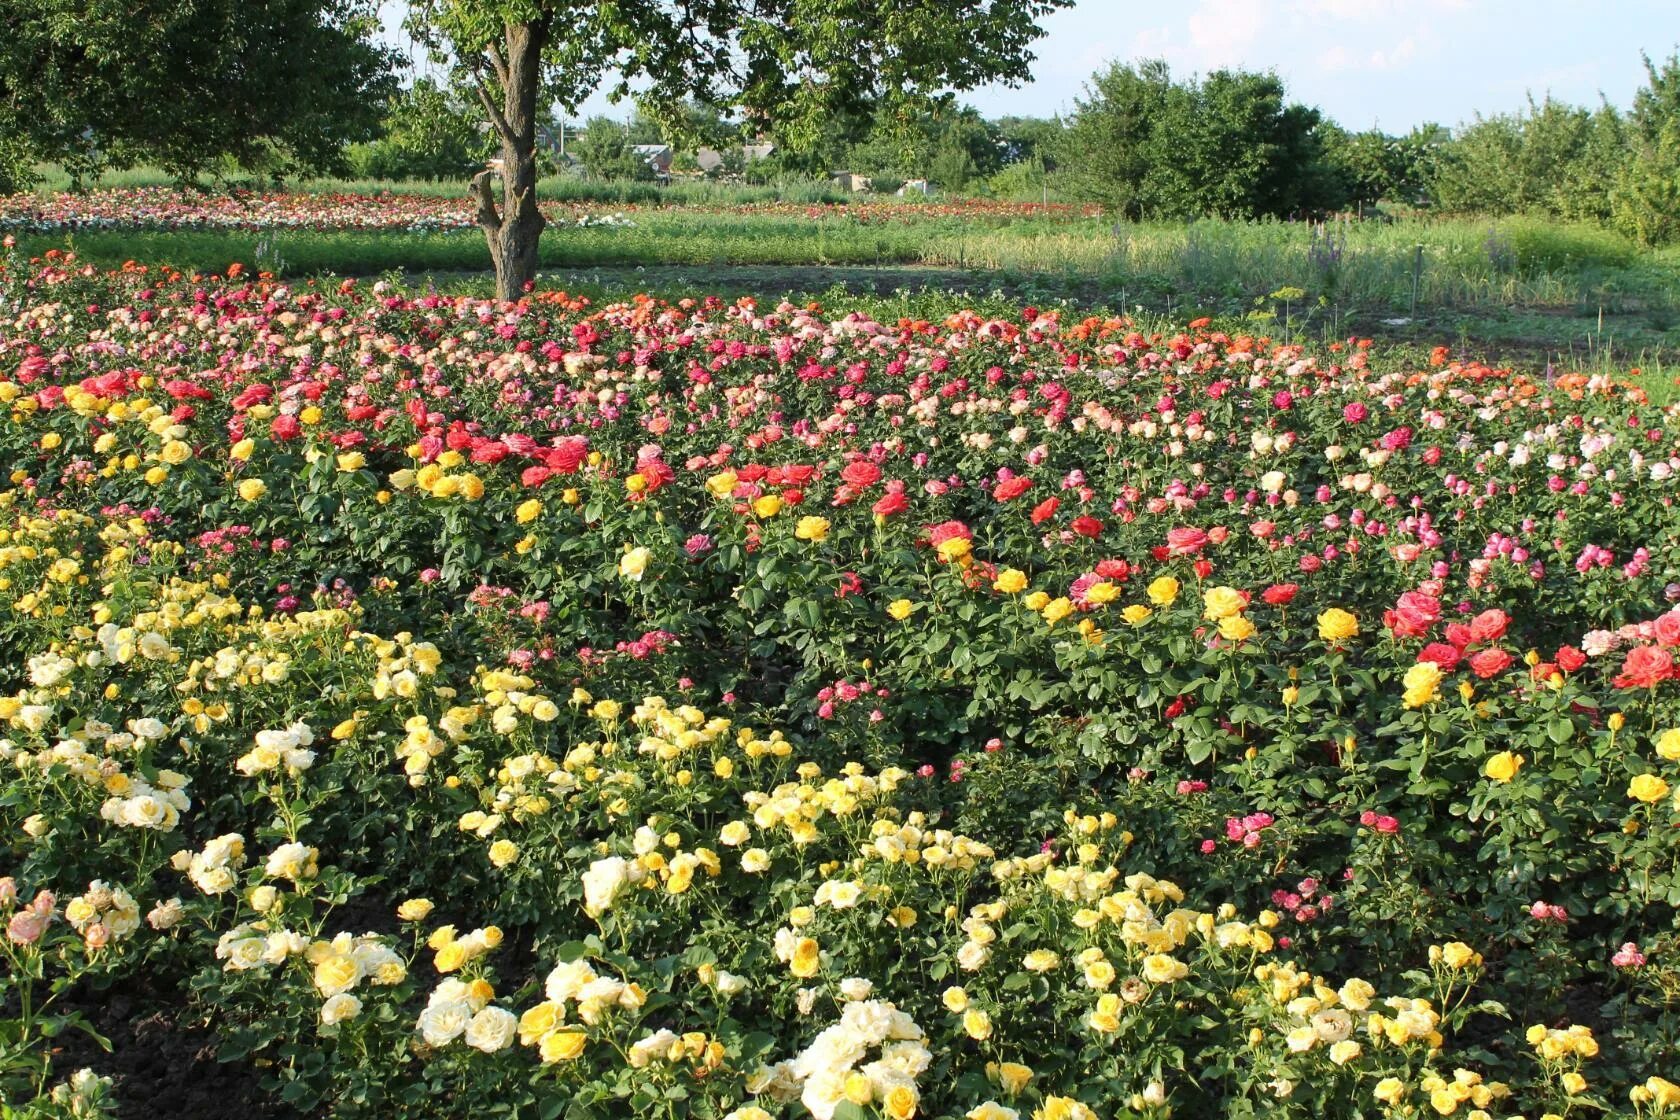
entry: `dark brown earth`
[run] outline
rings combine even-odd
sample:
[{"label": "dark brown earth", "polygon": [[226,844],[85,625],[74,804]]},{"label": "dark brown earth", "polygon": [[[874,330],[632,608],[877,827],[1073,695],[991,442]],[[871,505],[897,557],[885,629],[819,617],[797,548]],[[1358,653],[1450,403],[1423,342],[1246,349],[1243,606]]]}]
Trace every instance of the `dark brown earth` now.
[{"label": "dark brown earth", "polygon": [[85,1033],[73,1030],[56,1039],[52,1057],[55,1079],[63,1080],[84,1066],[112,1079],[118,1115],[124,1120],[295,1120],[301,1116],[262,1090],[260,1073],[247,1062],[222,1063],[216,1058],[214,1034],[188,1011],[184,993],[149,991],[144,985],[128,982],[104,992],[86,991],[74,993],[64,1010],[78,1010],[113,1046],[109,1054]]}]

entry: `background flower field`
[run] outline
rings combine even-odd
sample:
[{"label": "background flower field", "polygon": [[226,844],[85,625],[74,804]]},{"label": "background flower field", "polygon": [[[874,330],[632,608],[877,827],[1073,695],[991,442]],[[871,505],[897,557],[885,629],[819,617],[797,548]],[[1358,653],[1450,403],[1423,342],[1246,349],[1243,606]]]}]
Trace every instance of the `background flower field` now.
[{"label": "background flower field", "polygon": [[223,1061],[250,1064],[280,1105],[311,1114],[771,1117],[1572,1116],[1680,1114],[1673,1042],[1680,1003],[1678,423],[1650,374],[1524,376],[1435,352],[1398,363],[1358,336],[1314,347],[1196,321],[1170,331],[1063,307],[962,310],[714,299],[596,301],[543,291],[514,306],[394,284],[93,268],[58,255],[6,264],[0,334],[0,643],[4,952],[0,1087],[16,1115],[93,1115],[125,1091],[53,1060],[107,992],[138,984],[210,1023]]}]

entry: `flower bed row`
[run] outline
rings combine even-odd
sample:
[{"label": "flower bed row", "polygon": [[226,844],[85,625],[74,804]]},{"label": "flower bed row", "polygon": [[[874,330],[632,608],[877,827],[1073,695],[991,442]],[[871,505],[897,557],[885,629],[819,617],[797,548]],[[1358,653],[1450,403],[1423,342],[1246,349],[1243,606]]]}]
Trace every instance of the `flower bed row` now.
[{"label": "flower bed row", "polygon": [[1670,1041],[1676,1021],[1680,752],[1676,417],[1611,379],[1532,380],[1438,355],[1431,369],[1384,372],[1357,338],[1318,354],[1193,325],[1173,337],[1056,310],[890,322],[811,306],[637,299],[603,307],[549,292],[512,306],[347,282],[334,289],[11,264],[0,331],[0,447],[12,473],[0,501],[0,703],[6,920],[21,1049],[0,1071],[43,1109],[100,1109],[110,1090],[92,1073],[50,1092],[40,997],[146,972],[213,1017],[225,1060],[257,1059],[285,1101],[348,1115],[494,1107],[509,1115],[760,1117],[1554,1116],[1680,1112]]}]

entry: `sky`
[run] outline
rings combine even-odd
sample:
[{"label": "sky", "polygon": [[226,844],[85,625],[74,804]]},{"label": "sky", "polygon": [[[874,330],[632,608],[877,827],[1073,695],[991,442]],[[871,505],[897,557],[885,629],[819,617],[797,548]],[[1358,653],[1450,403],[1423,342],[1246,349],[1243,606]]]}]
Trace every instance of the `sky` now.
[{"label": "sky", "polygon": [[[1277,71],[1293,99],[1317,107],[1346,127],[1400,133],[1428,120],[1453,125],[1482,115],[1519,110],[1529,93],[1595,106],[1602,96],[1625,109],[1644,80],[1641,50],[1660,60],[1680,47],[1680,0],[1165,0],[1081,0],[1045,18],[1030,81],[1018,89],[991,85],[959,96],[987,116],[1048,116],[1072,111],[1093,72],[1110,61],[1160,57],[1180,76],[1226,67]],[[601,113],[623,118],[630,110],[596,94],[579,109],[578,117]]]}]

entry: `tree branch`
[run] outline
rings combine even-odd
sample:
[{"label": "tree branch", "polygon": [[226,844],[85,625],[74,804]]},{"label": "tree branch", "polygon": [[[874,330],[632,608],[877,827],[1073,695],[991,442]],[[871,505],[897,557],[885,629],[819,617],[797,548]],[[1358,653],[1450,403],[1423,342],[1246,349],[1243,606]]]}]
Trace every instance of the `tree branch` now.
[{"label": "tree branch", "polygon": [[477,66],[474,66],[474,90],[499,136],[506,144],[515,143],[516,136],[503,111],[496,104]]},{"label": "tree branch", "polygon": [[509,79],[507,65],[493,40],[486,45],[487,54],[500,84],[505,92],[508,85]]}]

